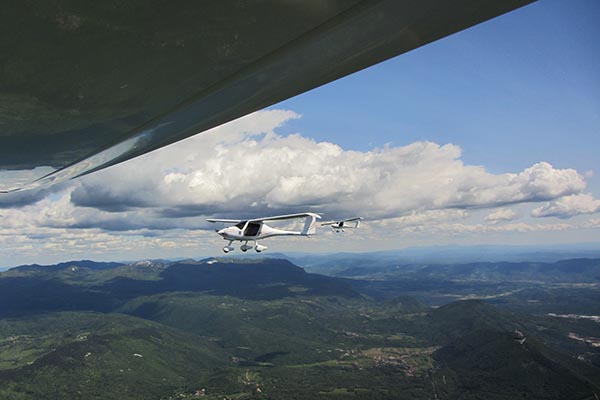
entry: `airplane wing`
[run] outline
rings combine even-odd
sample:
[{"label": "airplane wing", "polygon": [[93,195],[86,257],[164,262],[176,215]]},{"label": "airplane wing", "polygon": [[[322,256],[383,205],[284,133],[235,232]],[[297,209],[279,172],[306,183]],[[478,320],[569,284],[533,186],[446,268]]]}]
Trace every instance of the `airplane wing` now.
[{"label": "airplane wing", "polygon": [[243,221],[254,222],[262,222],[282,220],[287,220],[303,218],[308,217],[313,217],[317,219],[321,219],[321,216],[315,213],[299,213],[295,214],[283,215],[244,220],[240,219],[236,220],[232,219],[215,219],[213,218],[205,220],[212,223],[233,223],[231,224],[238,223]]},{"label": "airplane wing", "polygon": [[90,173],[144,154],[253,112],[528,4],[534,0],[438,0],[416,1],[380,0],[313,1],[303,2],[270,0],[264,1],[165,2],[159,9],[142,1],[123,7],[107,2],[81,0],[76,2],[49,2],[42,7],[25,2],[16,2],[1,12],[0,59],[0,103],[3,107],[0,137],[0,171],[21,171],[30,184],[0,179],[0,191],[48,185]]},{"label": "airplane wing", "polygon": [[235,224],[240,222],[244,220],[223,219],[206,219],[207,222],[214,223],[228,223]]},{"label": "airplane wing", "polygon": [[303,218],[308,217],[312,217],[317,219],[321,219],[321,216],[315,213],[297,213],[299,214],[294,214],[275,216],[261,218],[253,219],[249,220],[249,222],[265,222],[270,221],[287,220]]},{"label": "airplane wing", "polygon": [[328,221],[321,223],[321,226],[335,225],[339,225],[341,223],[352,222],[356,221],[360,221],[364,219],[365,218],[359,217],[352,217],[354,218],[350,218],[336,221]]}]

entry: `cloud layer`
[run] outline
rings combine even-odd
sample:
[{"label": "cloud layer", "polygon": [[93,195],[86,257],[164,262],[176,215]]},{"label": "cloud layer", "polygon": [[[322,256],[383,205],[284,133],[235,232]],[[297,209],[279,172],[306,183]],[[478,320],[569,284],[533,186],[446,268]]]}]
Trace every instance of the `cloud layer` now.
[{"label": "cloud layer", "polygon": [[557,169],[546,162],[539,162],[517,173],[492,174],[480,166],[465,165],[461,159],[461,148],[452,144],[441,145],[431,142],[419,142],[397,147],[387,146],[369,151],[346,151],[334,143],[314,141],[297,134],[284,137],[273,132],[277,127],[298,115],[290,111],[272,110],[253,114],[222,127],[214,129],[171,147],[85,178],[72,192],[71,199],[74,205],[108,211],[152,210],[152,218],[179,218],[203,215],[236,216],[244,215],[255,216],[310,210],[326,213],[333,218],[351,215],[362,215],[368,218],[394,218],[418,211],[449,209],[491,208],[510,204],[545,201],[581,192],[585,187],[584,177],[572,169]]},{"label": "cloud layer", "polygon": [[[423,141],[401,146],[385,146],[368,151],[348,151],[333,143],[315,141],[297,134],[281,136],[275,130],[287,121],[301,117],[292,111],[272,110],[258,112],[128,162],[45,191],[16,193],[0,198],[0,255],[37,252],[46,255],[62,251],[98,254],[111,250],[155,252],[158,256],[166,249],[197,251],[215,236],[205,230],[215,228],[204,220],[208,216],[238,218],[308,211],[324,212],[326,219],[361,215],[369,221],[356,234],[376,241],[399,237],[408,238],[423,236],[432,244],[435,236],[497,235],[506,232],[547,232],[598,227],[596,222],[534,224],[517,220],[523,216],[512,209],[524,203],[546,203],[530,211],[532,216],[566,218],[600,211],[600,201],[582,192],[586,186],[585,177],[573,169],[559,169],[546,162],[537,162],[521,171],[493,174],[481,166],[464,164],[460,146]],[[337,246],[339,239],[333,236],[328,240]]]},{"label": "cloud layer", "polygon": [[494,224],[501,222],[511,221],[517,218],[518,214],[511,209],[505,208],[501,208],[494,211],[485,217],[485,221]]},{"label": "cloud layer", "polygon": [[535,217],[555,217],[564,219],[583,214],[591,214],[600,212],[600,200],[595,200],[591,194],[576,194],[563,197],[548,203],[540,207],[533,209],[531,214]]}]

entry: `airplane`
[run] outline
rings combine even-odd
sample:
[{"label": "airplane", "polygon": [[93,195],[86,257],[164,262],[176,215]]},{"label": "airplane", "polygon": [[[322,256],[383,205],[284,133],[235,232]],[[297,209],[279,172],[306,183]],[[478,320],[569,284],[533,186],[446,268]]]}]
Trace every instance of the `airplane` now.
[{"label": "airplane", "polygon": [[[344,232],[346,231],[344,229],[352,228],[350,229],[356,229],[360,227],[360,221],[364,219],[361,217],[356,217],[338,221],[329,221],[321,223],[321,226],[330,226],[335,233]],[[347,222],[354,222],[354,225],[348,225]]]},{"label": "airplane", "polygon": [[[310,236],[316,232],[316,220],[322,217],[318,214],[309,212],[252,219],[244,220],[222,219],[207,219],[208,222],[215,223],[229,223],[234,225],[218,230],[214,231],[225,239],[229,241],[228,245],[223,247],[223,252],[228,253],[234,250],[232,243],[235,241],[245,242],[239,247],[243,253],[253,248],[259,253],[267,249],[267,247],[256,242],[259,240],[277,236]],[[300,219],[305,217],[305,222],[302,231],[292,231],[279,229],[269,226],[266,222],[274,221]],[[358,228],[361,217],[358,217],[340,221],[331,221],[341,229],[346,222],[358,221],[353,228]],[[253,242],[254,246],[248,244],[248,242]]]}]

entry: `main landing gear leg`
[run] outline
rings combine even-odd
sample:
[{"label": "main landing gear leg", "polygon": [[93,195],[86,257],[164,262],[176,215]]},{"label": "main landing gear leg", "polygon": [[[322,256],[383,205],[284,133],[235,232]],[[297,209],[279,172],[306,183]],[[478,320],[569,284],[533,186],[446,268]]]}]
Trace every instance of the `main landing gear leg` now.
[{"label": "main landing gear leg", "polygon": [[248,246],[248,241],[245,241],[245,242],[240,248],[242,252],[246,252],[247,250],[252,249],[252,246]]}]

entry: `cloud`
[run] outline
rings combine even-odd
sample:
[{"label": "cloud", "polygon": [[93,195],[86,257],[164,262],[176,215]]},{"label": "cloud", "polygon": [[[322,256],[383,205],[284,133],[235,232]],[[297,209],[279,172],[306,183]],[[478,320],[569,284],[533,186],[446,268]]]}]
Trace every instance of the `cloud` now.
[{"label": "cloud", "polygon": [[[368,219],[362,229],[353,233],[373,244],[401,236],[406,241],[418,236],[429,244],[441,237],[479,237],[484,234],[545,232],[598,227],[597,221],[579,224],[555,224],[497,223],[513,221],[518,215],[504,206],[522,203],[549,202],[533,211],[536,217],[557,214],[558,204],[567,204],[571,213],[593,212],[599,201],[581,193],[586,186],[584,177],[573,169],[559,169],[546,162],[536,163],[521,171],[493,174],[481,166],[464,164],[459,145],[416,142],[401,146],[385,146],[369,151],[348,151],[333,143],[315,141],[297,134],[284,136],[275,132],[281,125],[300,116],[292,111],[272,110],[258,112],[120,165],[39,192],[21,192],[20,197],[0,197],[0,255],[7,261],[19,253],[31,258],[59,257],[64,252],[74,256],[118,254],[123,260],[132,252],[148,257],[162,257],[173,248],[172,256],[193,255],[203,249],[214,250],[216,236],[207,230],[216,227],[204,221],[206,217],[254,217],[311,210],[321,212],[327,220],[360,215]],[[348,239],[324,232],[322,247],[341,245]],[[488,208],[494,210],[485,218],[486,224],[474,223]]]},{"label": "cloud", "polygon": [[509,220],[500,218],[502,215],[506,218],[512,213],[516,218],[517,214],[510,210],[500,209],[511,212],[498,213],[498,218],[494,218],[492,223],[485,224],[469,222],[471,215],[468,211],[457,209],[449,209],[445,210],[433,210],[415,213],[402,217],[366,222],[363,229],[375,234],[370,238],[376,240],[378,231],[393,232],[402,236],[421,235],[426,235],[430,237],[476,235],[494,233],[504,233],[515,232],[519,233],[542,232],[573,230],[583,228],[589,228],[590,224],[579,225],[562,223],[554,224],[533,224],[521,222],[501,224],[495,222]]},{"label": "cloud", "polygon": [[[486,208],[518,203],[546,201],[579,192],[585,188],[585,179],[574,169],[557,169],[546,162],[537,163],[518,173],[492,174],[480,166],[465,165],[461,158],[461,149],[458,145],[418,142],[396,147],[388,146],[370,151],[348,151],[333,143],[315,141],[296,134],[281,136],[274,132],[276,128],[299,115],[290,111],[270,110],[255,113],[161,150],[84,178],[70,196],[74,205],[110,212],[136,212],[140,221],[192,218],[200,216],[259,216],[308,210],[326,213],[328,218],[362,215],[368,218],[394,218],[428,210]],[[123,226],[136,225],[131,219],[122,220]]]},{"label": "cloud", "polygon": [[500,225],[474,224],[462,224],[458,223],[450,224],[441,224],[436,226],[432,226],[428,233],[432,234],[480,234],[493,233],[516,232],[523,233],[538,232],[561,231],[579,229],[580,226],[568,224],[530,224],[521,222],[519,223],[512,223]]},{"label": "cloud", "polygon": [[553,201],[549,202],[542,206],[532,210],[531,215],[534,217],[556,217],[564,219],[583,214],[592,214],[600,211],[600,200],[596,200],[591,194],[575,194],[573,195],[565,196]]},{"label": "cloud", "polygon": [[600,228],[600,218],[590,218],[590,219],[586,221],[582,224],[582,228],[590,229],[599,228]]},{"label": "cloud", "polygon": [[50,187],[28,190],[17,191],[6,193],[0,193],[0,209],[6,209],[22,207],[33,204],[47,197],[53,193],[62,189],[65,186],[61,184],[60,186]]},{"label": "cloud", "polygon": [[74,186],[50,198],[46,198],[36,203],[22,207],[4,210],[0,216],[0,222],[3,227],[17,229],[27,227],[38,227],[63,229],[101,229],[107,231],[128,231],[133,230],[144,232],[144,236],[149,236],[152,230],[187,229],[206,229],[209,225],[201,216],[182,218],[165,218],[157,214],[154,209],[146,209],[142,208],[127,210],[119,212],[111,212],[88,207],[77,207],[71,200],[72,193],[78,186]]},{"label": "cloud", "polygon": [[465,219],[469,216],[469,212],[462,209],[446,209],[444,210],[429,210],[418,212],[414,211],[404,216],[376,221],[378,227],[390,227],[400,229],[417,226],[420,227],[428,227],[434,224]]},{"label": "cloud", "polygon": [[517,218],[518,214],[512,210],[507,208],[501,208],[494,211],[485,217],[485,221],[486,221],[492,224],[495,224],[500,222],[511,221]]}]

